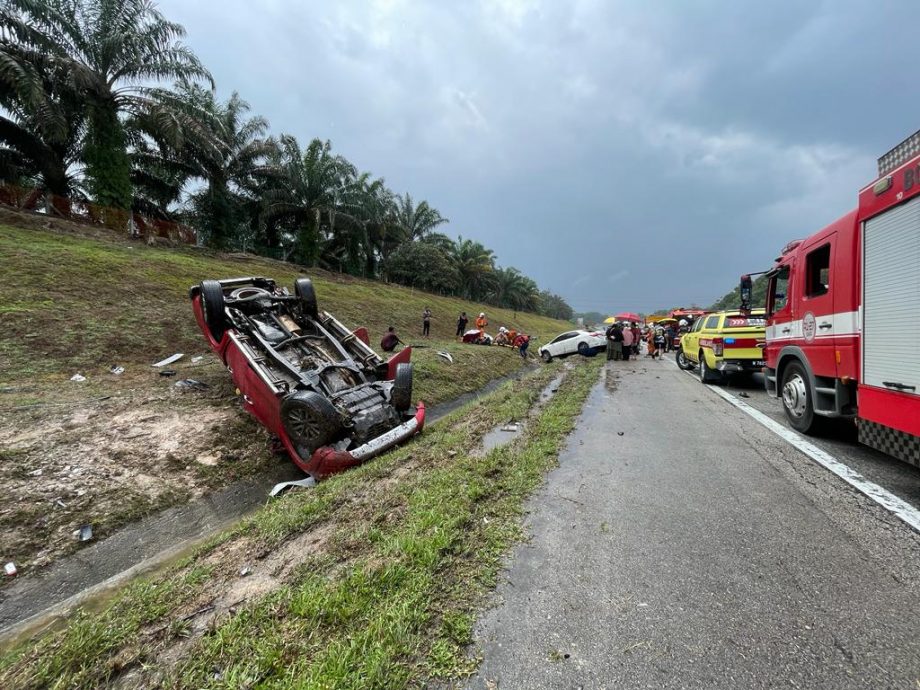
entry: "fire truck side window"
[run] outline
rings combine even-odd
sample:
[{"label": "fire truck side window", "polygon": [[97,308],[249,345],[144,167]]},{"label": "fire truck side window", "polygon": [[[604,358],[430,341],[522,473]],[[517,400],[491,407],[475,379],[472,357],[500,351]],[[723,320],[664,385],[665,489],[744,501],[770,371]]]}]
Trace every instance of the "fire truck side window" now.
[{"label": "fire truck side window", "polygon": [[769,297],[769,313],[775,313],[784,309],[788,303],[788,290],[790,270],[788,266],[782,268],[772,277],[770,282],[771,290]]},{"label": "fire truck side window", "polygon": [[830,252],[832,251],[829,243],[807,254],[806,262],[806,297],[814,297],[827,294],[829,287]]}]

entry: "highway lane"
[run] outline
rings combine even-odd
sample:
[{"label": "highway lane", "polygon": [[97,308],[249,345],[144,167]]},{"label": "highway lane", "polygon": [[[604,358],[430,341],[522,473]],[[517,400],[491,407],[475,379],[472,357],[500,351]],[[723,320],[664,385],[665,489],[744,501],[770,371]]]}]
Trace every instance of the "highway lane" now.
[{"label": "highway lane", "polygon": [[[855,424],[851,421],[828,420],[825,428],[813,435],[808,435],[807,439],[868,479],[891,492],[916,508],[920,509],[920,469],[879,452],[858,443]],[[735,377],[716,385],[782,424],[788,426],[780,399],[769,397],[765,390],[762,375],[758,374],[751,378]],[[664,364],[673,363],[671,359]]]},{"label": "highway lane", "polygon": [[[496,596],[496,606],[477,623],[476,636],[484,661],[470,688],[913,688],[920,682],[920,534],[667,361],[642,361],[608,364],[544,489],[529,502],[526,528],[530,539],[515,551]],[[877,471],[907,492],[900,467]],[[752,383],[745,402],[774,406]],[[847,450],[861,456],[866,450],[853,447]],[[831,438],[818,443],[845,443]]]}]

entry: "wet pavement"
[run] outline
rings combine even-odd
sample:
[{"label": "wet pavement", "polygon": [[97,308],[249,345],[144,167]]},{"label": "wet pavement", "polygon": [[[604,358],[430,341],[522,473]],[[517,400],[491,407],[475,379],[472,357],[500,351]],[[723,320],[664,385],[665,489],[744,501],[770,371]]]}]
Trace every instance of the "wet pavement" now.
[{"label": "wet pavement", "polygon": [[478,623],[475,636],[484,661],[468,685],[477,688],[915,688],[920,684],[920,535],[665,360],[608,364],[560,458],[560,465],[529,503],[528,541],[515,550],[491,608]]}]

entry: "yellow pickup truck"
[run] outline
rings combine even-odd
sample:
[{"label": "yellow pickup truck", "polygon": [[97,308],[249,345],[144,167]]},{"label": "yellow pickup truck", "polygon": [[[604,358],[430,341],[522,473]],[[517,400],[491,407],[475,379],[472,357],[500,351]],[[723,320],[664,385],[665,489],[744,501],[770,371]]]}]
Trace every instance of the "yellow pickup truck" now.
[{"label": "yellow pickup truck", "polygon": [[676,356],[678,366],[686,371],[697,367],[702,383],[714,383],[731,374],[752,374],[760,371],[765,365],[763,351],[765,344],[765,311],[754,310],[748,315],[733,311],[719,312],[699,317],[690,332],[683,335]]}]

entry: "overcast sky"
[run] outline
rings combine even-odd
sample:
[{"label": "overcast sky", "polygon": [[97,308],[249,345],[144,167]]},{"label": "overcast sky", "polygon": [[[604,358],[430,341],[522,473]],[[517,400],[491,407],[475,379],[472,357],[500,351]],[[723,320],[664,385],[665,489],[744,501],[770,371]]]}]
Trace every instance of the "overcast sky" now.
[{"label": "overcast sky", "polygon": [[449,1],[159,0],[161,11],[187,28],[187,42],[212,70],[222,97],[236,90],[270,121],[273,132],[332,139],[334,150],[385,180],[392,189],[428,201],[450,219],[446,234],[474,238],[496,251],[500,265],[515,266],[583,311],[638,310],[712,302],[735,285],[739,273],[766,269],[787,240],[808,235],[855,206],[857,189],[874,178],[875,158],[920,127],[920,94],[915,73],[920,1],[648,0],[513,0]]}]

